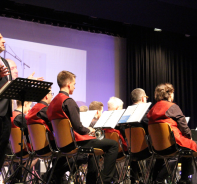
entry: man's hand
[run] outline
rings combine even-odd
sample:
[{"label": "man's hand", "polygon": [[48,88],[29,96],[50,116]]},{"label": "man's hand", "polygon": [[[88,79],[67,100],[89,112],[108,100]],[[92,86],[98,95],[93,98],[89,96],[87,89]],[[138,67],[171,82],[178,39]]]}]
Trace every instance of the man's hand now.
[{"label": "man's hand", "polygon": [[1,78],[5,76],[10,75],[8,68],[3,66],[4,65],[0,65],[0,78]]},{"label": "man's hand", "polygon": [[42,81],[45,79],[43,77],[39,77],[37,78],[33,77],[35,73],[34,71],[28,78],[29,79],[37,80]]},{"label": "man's hand", "polygon": [[89,131],[90,129],[89,135],[94,136],[95,136],[95,129],[91,127],[88,127]]}]

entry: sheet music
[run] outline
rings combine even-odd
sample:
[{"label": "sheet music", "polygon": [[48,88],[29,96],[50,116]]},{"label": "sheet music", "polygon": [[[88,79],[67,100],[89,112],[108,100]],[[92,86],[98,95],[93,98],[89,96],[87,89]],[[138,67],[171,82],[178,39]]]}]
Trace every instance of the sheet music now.
[{"label": "sheet music", "polygon": [[109,118],[113,112],[114,111],[104,111],[101,116],[97,122],[94,126],[94,128],[98,128],[103,127],[105,123]]},{"label": "sheet music", "polygon": [[118,123],[125,123],[140,122],[146,112],[150,106],[151,104],[151,102],[147,103],[143,103],[134,105],[128,107]]},{"label": "sheet music", "polygon": [[80,113],[80,120],[83,126],[85,127],[89,127],[89,126],[91,123],[96,114],[97,110],[89,110],[91,111],[81,112]]},{"label": "sheet music", "polygon": [[110,128],[116,128],[114,127],[118,124],[117,123],[121,117],[125,110],[126,109],[121,109],[123,110],[117,110],[113,111],[113,112],[109,118],[105,123],[103,127]]}]

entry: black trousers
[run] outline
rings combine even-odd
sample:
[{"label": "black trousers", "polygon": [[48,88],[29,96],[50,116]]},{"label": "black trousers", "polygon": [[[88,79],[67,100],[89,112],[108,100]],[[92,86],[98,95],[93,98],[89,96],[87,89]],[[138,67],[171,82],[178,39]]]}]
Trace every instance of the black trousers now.
[{"label": "black trousers", "polygon": [[7,146],[9,142],[9,139],[11,131],[11,124],[10,117],[7,115],[3,117],[0,116],[0,170],[2,167],[4,162],[6,150]]},{"label": "black trousers", "polygon": [[[118,144],[116,141],[108,139],[104,139],[100,140],[96,139],[94,139],[90,140],[77,142],[78,146],[87,147],[99,148],[103,150],[105,152],[104,159],[104,168],[101,174],[102,179],[104,184],[108,184],[111,183],[111,179],[113,178],[115,170],[115,165],[118,154]],[[88,163],[88,171],[86,179],[86,184],[96,184],[96,179],[98,174],[94,160],[93,156],[89,156]]]}]

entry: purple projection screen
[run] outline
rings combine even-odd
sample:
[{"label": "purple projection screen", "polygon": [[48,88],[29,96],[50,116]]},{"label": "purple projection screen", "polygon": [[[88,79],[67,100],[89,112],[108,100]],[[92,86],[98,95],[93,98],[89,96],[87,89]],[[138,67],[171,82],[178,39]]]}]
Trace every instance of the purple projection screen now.
[{"label": "purple projection screen", "polygon": [[[102,34],[99,34],[76,30],[67,28],[57,27],[19,20],[8,18],[0,17],[1,26],[0,31],[6,42],[6,51],[0,54],[4,58],[13,60],[17,64],[19,77],[28,77],[31,73],[35,71],[35,77],[44,77],[45,81],[53,82],[52,90],[56,95],[59,91],[56,78],[58,73],[63,70],[67,70],[72,72],[77,75],[76,82],[76,88],[73,95],[71,97],[78,102],[79,106],[84,104],[88,106],[93,101],[101,101],[104,105],[104,110],[107,110],[107,102],[112,95],[120,98],[125,102],[126,86],[126,41],[125,39]],[[29,66],[24,68],[19,60]]]}]

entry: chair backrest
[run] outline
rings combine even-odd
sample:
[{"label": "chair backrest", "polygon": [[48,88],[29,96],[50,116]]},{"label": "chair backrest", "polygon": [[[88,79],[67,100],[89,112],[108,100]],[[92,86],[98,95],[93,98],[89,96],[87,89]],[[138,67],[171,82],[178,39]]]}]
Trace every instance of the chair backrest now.
[{"label": "chair backrest", "polygon": [[[10,140],[12,152],[15,154],[20,152],[21,150],[21,146],[18,144],[21,143],[21,132],[20,128],[11,128]],[[24,139],[23,141],[23,149],[25,148]]]},{"label": "chair backrest", "polygon": [[167,123],[160,123],[156,124],[152,124],[148,125],[148,131],[151,138],[152,145],[155,150],[157,151],[161,151],[171,147],[172,146],[176,144],[174,140],[173,141],[172,133],[173,133],[169,124]]},{"label": "chair backrest", "polygon": [[130,127],[126,129],[125,128],[125,133],[128,143],[129,148],[130,146],[131,153],[137,153],[142,151],[146,149],[147,147],[148,149],[148,145],[147,142],[145,138],[146,134],[144,129],[141,127]]},{"label": "chair backrest", "polygon": [[40,150],[44,148],[49,145],[46,135],[46,129],[44,125],[40,124],[29,124],[31,125],[27,125],[29,133],[30,138],[33,148],[34,151]]},{"label": "chair backrest", "polygon": [[56,143],[59,148],[62,148],[68,145],[73,142],[74,142],[74,138],[72,136],[71,130],[72,126],[70,120],[66,119],[56,119],[51,121],[53,129],[54,135],[54,136]]},{"label": "chair backrest", "polygon": [[115,140],[117,143],[118,141],[119,147],[119,148],[118,152],[122,152],[123,151],[119,142],[119,136],[117,132],[110,132],[112,133],[107,132],[106,134],[105,132],[105,138]]}]

